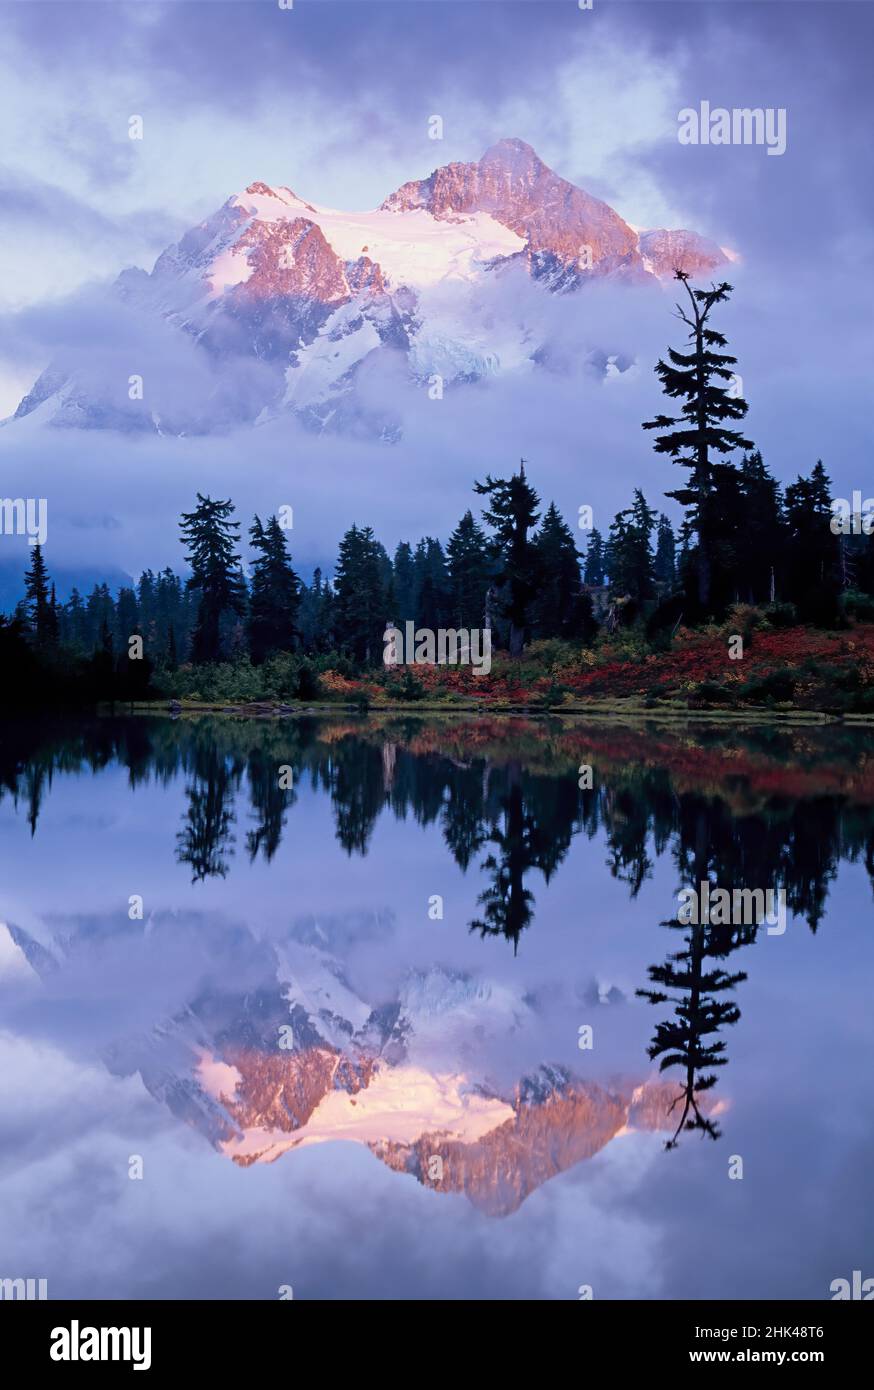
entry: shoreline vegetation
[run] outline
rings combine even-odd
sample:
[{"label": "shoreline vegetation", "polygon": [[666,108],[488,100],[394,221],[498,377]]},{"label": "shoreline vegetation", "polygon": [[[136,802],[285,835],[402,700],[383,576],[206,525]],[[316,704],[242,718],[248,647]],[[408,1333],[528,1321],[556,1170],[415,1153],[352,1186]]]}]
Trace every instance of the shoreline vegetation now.
[{"label": "shoreline vegetation", "polygon": [[[180,670],[160,693],[157,702],[182,709],[341,708],[378,711],[386,708],[427,712],[520,712],[583,716],[605,714],[732,719],[755,715],[776,719],[874,721],[874,623],[855,623],[836,633],[807,628],[771,629],[760,611],[748,608],[732,613],[724,625],[703,631],[679,630],[668,651],[632,650],[627,640],[604,641],[592,649],[559,642],[533,644],[521,659],[513,660],[499,654],[489,675],[476,675],[467,667],[441,666],[357,672],[313,665],[305,694],[295,695],[294,659],[257,668],[247,661],[199,670]],[[744,634],[744,659],[730,659],[728,641],[738,631]]]},{"label": "shoreline vegetation", "polygon": [[[285,505],[250,526],[248,573],[232,501],[202,495],[178,523],[188,574],[147,570],[113,599],[106,583],[59,603],[40,544],[34,545],[23,598],[11,618],[0,617],[0,707],[18,709],[141,705],[257,713],[319,707],[550,713],[573,716],[645,716],[866,721],[874,719],[874,513],[848,513],[821,461],[785,489],[772,477],[755,445],[735,428],[747,413],[725,337],[712,326],[711,314],[732,292],[727,283],[696,290],[680,270],[678,316],[689,330],[684,351],[669,349],[654,371],[679,414],[647,421],[655,450],[685,471],[680,485],[665,494],[683,508],[679,527],[650,507],[640,488],[602,537],[586,504],[575,519],[587,538],[585,553],[553,501],[544,506],[521,461],[517,472],[472,483],[481,505],[481,522],[468,509],[445,544],[430,535],[387,552],[370,527],[354,524],[343,534],[331,577],[316,568],[308,585],[296,574],[288,544],[294,509]],[[402,628],[415,637],[414,659],[398,660],[395,639]]]}]

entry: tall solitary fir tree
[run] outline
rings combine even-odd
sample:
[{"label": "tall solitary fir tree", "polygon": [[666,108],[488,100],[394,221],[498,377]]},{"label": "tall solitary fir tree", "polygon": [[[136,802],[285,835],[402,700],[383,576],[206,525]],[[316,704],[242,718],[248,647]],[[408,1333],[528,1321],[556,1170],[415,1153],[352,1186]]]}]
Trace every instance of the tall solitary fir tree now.
[{"label": "tall solitary fir tree", "polygon": [[752,448],[751,442],[725,422],[741,421],[749,409],[745,399],[730,390],[736,379],[732,369],[738,359],[721,350],[728,344],[724,335],[709,326],[711,312],[730,295],[732,288],[726,281],[705,290],[691,288],[687,272],[677,269],[674,275],[686,291],[690,306],[677,305],[677,315],[689,330],[690,349],[684,353],[668,348],[668,363],[660,359],[655,369],[666,395],[682,402],[679,417],[660,415],[644,424],[643,429],[664,431],[656,436],[655,451],[669,455],[675,463],[689,470],[686,485],[666,494],[687,508],[687,517],[696,535],[697,602],[702,613],[707,613],[711,594],[714,529],[719,524],[707,504],[714,489],[714,459],[738,449]]}]

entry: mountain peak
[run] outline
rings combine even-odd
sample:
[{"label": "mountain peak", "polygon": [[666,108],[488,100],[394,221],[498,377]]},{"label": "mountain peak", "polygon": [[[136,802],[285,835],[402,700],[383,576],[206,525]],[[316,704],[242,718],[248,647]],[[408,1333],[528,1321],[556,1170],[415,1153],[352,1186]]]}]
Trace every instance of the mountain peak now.
[{"label": "mountain peak", "polygon": [[570,266],[640,275],[643,271],[636,233],[613,209],[548,168],[529,144],[518,138],[506,138],[489,147],[478,162],[451,163],[434,170],[428,178],[407,183],[382,204],[383,209],[404,212],[422,208],[438,220],[455,220],[461,215],[485,213],[526,241],[525,253],[535,274],[554,277]]},{"label": "mountain peak", "polygon": [[[491,297],[470,296],[470,287],[522,272],[548,292],[562,295],[603,277],[637,285],[670,278],[678,266],[697,274],[727,259],[719,246],[689,230],[651,229],[639,233],[608,205],[552,170],[526,141],[510,136],[494,143],[475,161],[446,163],[425,178],[407,182],[373,211],[342,211],[308,203],[287,187],[255,179],[161,254],[152,272],[125,270],[117,281],[117,294],[144,325],[162,322],[187,359],[191,350],[211,364],[204,381],[220,376],[220,389],[180,395],[172,372],[154,386],[149,409],[126,399],[115,377],[106,377],[102,361],[51,362],[15,413],[76,427],[207,433],[289,412],[314,429],[350,430],[387,439],[399,438],[400,424],[390,412],[367,409],[356,383],[365,366],[406,357],[410,381],[421,384],[436,374],[449,383],[462,383],[499,371],[548,365],[553,356],[543,327],[496,327]],[[256,363],[257,373],[239,369]]]},{"label": "mountain peak", "polygon": [[303,207],[315,211],[288,186],[273,186],[259,180],[249,184],[242,193],[238,193],[232,196],[231,202],[239,205],[247,200],[255,200],[255,206],[259,208],[260,200],[266,199],[272,202],[286,205],[296,208]]},{"label": "mountain peak", "polygon": [[523,163],[534,166],[546,167],[531,145],[519,138],[504,138],[495,143],[486,150],[479,162],[481,166],[493,163],[510,163],[516,166]]}]

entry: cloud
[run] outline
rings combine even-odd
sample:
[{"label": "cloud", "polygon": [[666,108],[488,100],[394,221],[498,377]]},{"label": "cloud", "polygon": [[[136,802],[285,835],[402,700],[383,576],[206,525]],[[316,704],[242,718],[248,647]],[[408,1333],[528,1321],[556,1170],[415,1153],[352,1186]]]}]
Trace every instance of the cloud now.
[{"label": "cloud", "polygon": [[[844,496],[859,485],[868,448],[866,367],[872,355],[870,123],[848,113],[848,92],[861,99],[869,6],[844,7],[840,26],[825,6],[784,7],[603,5],[588,13],[565,4],[418,4],[399,30],[395,4],[277,6],[206,3],[180,6],[8,6],[5,11],[5,115],[12,136],[5,180],[17,262],[4,324],[0,398],[11,409],[39,370],[60,352],[113,379],[123,406],[131,373],[148,374],[167,414],[213,397],[214,373],[183,334],[105,308],[94,289],[129,261],[147,266],[157,250],[255,176],[286,184],[324,204],[372,206],[399,184],[453,158],[476,158],[494,137],[525,137],[558,170],[609,199],[636,225],[676,220],[741,251],[735,296],[722,317],[750,400],[749,431],[780,478],[790,479],[822,455]],[[591,503],[603,527],[639,484],[656,504],[676,481],[639,426],[662,405],[650,369],[676,330],[667,296],[534,302],[534,286],[521,285],[510,296],[489,285],[496,337],[523,313],[549,333],[555,372],[497,377],[434,402],[411,386],[388,354],[362,372],[360,390],[368,404],[402,417],[405,440],[395,449],[307,434],[289,421],[209,442],[0,429],[0,453],[9,487],[51,496],[51,560],[81,559],[83,534],[72,518],[114,516],[120,529],[107,537],[106,561],[126,569],[177,560],[174,518],[198,488],[232,494],[243,515],[295,505],[294,549],[302,564],[331,561],[340,532],[353,521],[371,521],[386,544],[427,531],[446,533],[469,502],[471,479],[527,456],[544,497],[554,496],[573,526],[580,504]],[[761,148],[679,146],[676,111],[700,101],[787,107],[789,143],[785,156],[769,159]],[[591,347],[628,352],[639,368],[606,385],[588,377],[580,362]],[[240,361],[232,379],[245,400],[262,390],[260,368]],[[145,140],[127,140],[129,113],[144,114]],[[427,117],[443,113],[446,139],[427,140]]]},{"label": "cloud", "polygon": [[[528,323],[549,345],[551,368],[520,368],[446,391],[440,402],[409,380],[397,354],[378,357],[362,371],[357,389],[364,409],[400,420],[404,438],[395,446],[329,434],[316,436],[286,415],[269,424],[205,438],[134,437],[107,430],[37,429],[29,418],[0,429],[0,456],[7,493],[49,499],[49,566],[83,563],[92,548],[83,520],[112,516],[117,526],[102,537],[101,561],[129,571],[180,563],[176,522],[198,491],[232,497],[246,526],[252,513],[271,514],[284,504],[294,508],[292,551],[301,567],[331,567],[341,533],[352,524],[371,524],[386,547],[428,533],[446,537],[473,498],[472,482],[486,473],[507,473],[523,455],[544,501],[554,498],[573,530],[582,504],[594,507],[595,523],[603,531],[637,486],[672,516],[677,509],[663,497],[678,481],[668,461],[656,457],[641,424],[665,406],[652,368],[668,342],[680,346],[670,290],[594,286],[577,296],[551,297],[522,275],[496,279],[481,289],[481,308],[499,343]],[[805,272],[801,297],[790,311],[781,286],[741,266],[733,298],[720,314],[751,406],[746,428],[780,479],[790,481],[822,456],[842,496],[861,486],[867,424],[864,387],[869,329],[853,274],[833,275],[833,299],[822,299],[814,267]],[[112,381],[119,408],[127,406],[128,375],[141,371],[162,418],[207,407],[220,381],[257,400],[262,384],[259,364],[234,362],[222,379],[186,335],[159,322],[145,326],[125,308],[89,294],[19,316],[19,339],[31,354],[55,344],[97,379]],[[607,381],[586,367],[591,353],[618,354],[636,365]]]},{"label": "cloud", "polygon": [[[865,219],[871,204],[865,121],[846,117],[844,93],[863,77],[859,58],[872,25],[867,6],[846,7],[839,27],[823,5],[807,4],[791,24],[768,7],[604,5],[583,13],[563,1],[555,4],[417,4],[399,31],[396,4],[309,4],[287,12],[272,4],[103,5],[7,6],[5,10],[2,112],[10,159],[23,179],[43,179],[109,217],[160,210],[187,225],[212,212],[231,192],[257,178],[290,186],[307,198],[342,207],[372,207],[398,184],[451,160],[477,158],[497,137],[523,136],[560,172],[614,202],[638,226],[677,220],[780,258],[788,243],[821,259],[834,237]],[[703,98],[732,105],[786,105],[791,145],[782,159],[765,159],[761,150],[679,147],[676,137],[677,111]],[[128,140],[128,119],[133,112],[144,117],[144,140]],[[442,114],[445,138],[428,139],[428,117]],[[78,235],[73,223],[65,243],[74,257]],[[140,260],[138,243],[127,260]]]}]

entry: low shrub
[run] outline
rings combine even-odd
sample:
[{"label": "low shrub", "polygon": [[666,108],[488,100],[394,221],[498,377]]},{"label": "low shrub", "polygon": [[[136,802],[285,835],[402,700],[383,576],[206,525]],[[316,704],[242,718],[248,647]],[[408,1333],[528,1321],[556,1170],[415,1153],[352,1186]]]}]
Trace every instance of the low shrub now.
[{"label": "low shrub", "polygon": [[738,692],[743,700],[754,703],[778,703],[792,701],[798,682],[796,672],[786,669],[770,672],[760,677],[753,677],[740,687]]},{"label": "low shrub", "polygon": [[704,681],[699,684],[690,695],[690,701],[696,704],[713,705],[728,705],[734,703],[735,694],[723,685],[709,681]]},{"label": "low shrub", "polygon": [[787,629],[796,625],[798,620],[797,611],[794,604],[787,602],[775,602],[766,606],[763,610],[764,619],[769,626],[775,629]]},{"label": "low shrub", "polygon": [[870,595],[854,590],[848,590],[841,596],[840,603],[841,609],[845,616],[866,622],[874,620],[874,598]]}]

